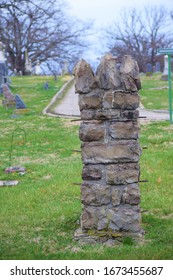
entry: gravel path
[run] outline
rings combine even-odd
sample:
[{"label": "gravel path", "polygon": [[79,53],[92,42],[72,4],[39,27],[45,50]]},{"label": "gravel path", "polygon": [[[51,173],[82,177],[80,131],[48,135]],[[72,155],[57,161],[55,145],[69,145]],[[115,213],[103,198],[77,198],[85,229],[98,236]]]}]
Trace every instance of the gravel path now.
[{"label": "gravel path", "polygon": [[[66,94],[65,97],[63,97],[59,105],[54,109],[54,113],[57,115],[67,117],[71,116],[72,117],[76,116],[80,117],[80,113],[78,105],[78,94],[75,94],[75,88],[74,84],[73,84]],[[140,109],[139,107],[139,113],[141,117],[146,117],[146,120],[149,121],[154,121],[169,120],[169,111],[159,110],[148,110],[141,107]]]}]

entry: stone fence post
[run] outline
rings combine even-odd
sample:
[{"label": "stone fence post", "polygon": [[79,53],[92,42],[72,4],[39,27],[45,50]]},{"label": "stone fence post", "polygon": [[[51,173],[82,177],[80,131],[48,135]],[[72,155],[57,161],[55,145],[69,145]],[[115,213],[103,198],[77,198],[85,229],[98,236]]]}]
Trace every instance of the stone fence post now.
[{"label": "stone fence post", "polygon": [[139,123],[138,121],[139,113],[137,109],[139,105],[139,98],[138,91],[141,87],[140,83],[138,65],[130,56],[124,56],[119,63],[118,58],[116,58],[108,54],[102,58],[95,75],[89,64],[84,60],[79,61],[74,70],[76,82],[76,91],[79,95],[79,105],[82,121],[80,127],[79,136],[82,143],[82,158],[83,164],[81,192],[82,207],[81,222],[81,227],[75,233],[75,239],[82,243],[109,242],[119,242],[124,237],[130,237],[134,239],[141,239],[143,235],[143,231],[140,224],[141,220],[140,203],[139,177],[140,173],[139,161],[141,153],[141,149],[139,143]]}]

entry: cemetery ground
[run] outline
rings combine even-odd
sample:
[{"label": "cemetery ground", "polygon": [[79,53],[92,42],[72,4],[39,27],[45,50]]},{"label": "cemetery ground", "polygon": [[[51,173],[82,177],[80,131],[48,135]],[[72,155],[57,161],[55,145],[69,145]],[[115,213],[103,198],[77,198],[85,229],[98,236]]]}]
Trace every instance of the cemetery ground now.
[{"label": "cemetery ground", "polygon": [[[141,148],[147,146],[143,151],[140,161],[141,171],[141,180],[148,180],[148,183],[140,183],[141,194],[142,228],[146,231],[144,244],[134,244],[130,238],[124,239],[121,245],[112,247],[107,247],[103,245],[79,245],[73,238],[73,233],[79,226],[79,221],[81,212],[80,187],[73,184],[81,181],[81,172],[82,168],[81,155],[75,150],[80,150],[80,141],[78,136],[79,124],[68,119],[56,117],[50,117],[41,113],[68,77],[59,77],[57,82],[50,77],[12,77],[11,91],[20,95],[29,109],[29,111],[16,117],[11,117],[14,113],[14,109],[6,109],[0,106],[0,180],[19,180],[19,185],[12,187],[0,187],[0,259],[28,259],[43,260],[64,259],[68,260],[73,259],[108,259],[143,260],[148,259],[155,260],[160,259],[165,260],[173,258],[173,136],[173,126],[167,121],[141,124],[140,141]],[[159,109],[166,109],[168,101],[167,90],[163,89],[153,89],[167,86],[167,82],[160,80],[160,76],[147,77],[141,76],[143,88],[140,92],[142,102],[146,108]],[[9,166],[9,157],[13,131],[18,128],[14,134],[11,161],[12,166],[20,165],[26,167],[26,174],[22,175],[16,173],[4,174],[5,168]],[[44,90],[43,85],[47,80],[51,89]],[[26,133],[26,143],[24,137],[23,129]]]}]

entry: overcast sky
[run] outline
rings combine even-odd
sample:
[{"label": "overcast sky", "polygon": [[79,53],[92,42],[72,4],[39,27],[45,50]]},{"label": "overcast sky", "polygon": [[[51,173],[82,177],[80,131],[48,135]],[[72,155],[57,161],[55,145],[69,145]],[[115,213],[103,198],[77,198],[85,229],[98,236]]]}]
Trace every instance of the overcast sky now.
[{"label": "overcast sky", "polygon": [[70,13],[77,18],[86,21],[94,21],[93,31],[93,35],[90,39],[94,46],[88,48],[88,50],[83,57],[85,59],[90,62],[96,59],[100,56],[100,50],[102,49],[102,45],[100,41],[98,36],[99,32],[99,28],[110,25],[112,21],[113,22],[118,21],[119,16],[122,10],[126,8],[139,8],[150,5],[149,6],[153,5],[158,7],[163,6],[173,11],[173,0],[115,0],[66,0],[70,7]]},{"label": "overcast sky", "polygon": [[153,5],[160,6],[162,5],[173,10],[173,0],[149,0],[151,1],[145,0],[66,0],[66,2],[70,4],[71,9],[71,13],[80,19],[86,20],[89,19],[95,20],[95,24],[97,25],[110,23],[117,18],[121,10],[125,8],[132,7],[138,8],[149,5]]}]

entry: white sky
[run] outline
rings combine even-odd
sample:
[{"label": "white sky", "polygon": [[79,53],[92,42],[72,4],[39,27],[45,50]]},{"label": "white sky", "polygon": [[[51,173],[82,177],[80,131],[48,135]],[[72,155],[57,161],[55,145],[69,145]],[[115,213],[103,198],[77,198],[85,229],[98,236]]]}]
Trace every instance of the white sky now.
[{"label": "white sky", "polygon": [[99,29],[109,25],[113,22],[117,21],[121,12],[125,8],[138,8],[150,5],[159,6],[157,7],[163,6],[173,11],[173,0],[66,0],[70,7],[70,13],[77,18],[81,20],[87,21],[94,21],[93,34],[90,38],[91,42],[94,42],[93,46],[89,48],[85,55],[82,57],[89,62],[96,60],[100,55],[99,48],[101,51],[102,46],[98,36]]},{"label": "white sky", "polygon": [[71,13],[80,19],[87,20],[91,19],[95,20],[95,24],[98,25],[102,24],[102,25],[110,23],[114,20],[116,19],[120,12],[123,8],[134,7],[136,8],[151,5],[161,6],[162,5],[172,10],[173,10],[173,0],[120,0],[66,0],[66,2],[70,4],[71,9]]}]

